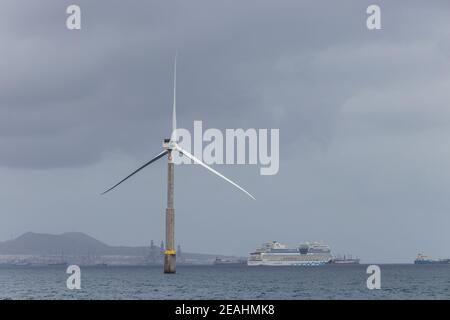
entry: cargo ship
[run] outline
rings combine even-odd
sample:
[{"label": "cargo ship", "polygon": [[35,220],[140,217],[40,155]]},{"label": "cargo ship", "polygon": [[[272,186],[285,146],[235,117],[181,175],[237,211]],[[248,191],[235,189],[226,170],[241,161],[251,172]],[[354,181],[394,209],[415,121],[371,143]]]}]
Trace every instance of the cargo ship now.
[{"label": "cargo ship", "polygon": [[343,257],[339,256],[333,258],[331,262],[332,264],[347,265],[351,265],[360,264],[360,259],[356,257],[352,257],[351,255],[346,256],[345,254]]},{"label": "cargo ship", "polygon": [[414,264],[423,265],[428,265],[432,264],[435,265],[437,264],[442,265],[450,265],[450,259],[438,259],[436,260],[424,255],[419,253],[415,260],[414,259]]},{"label": "cargo ship", "polygon": [[309,242],[301,244],[297,247],[290,248],[287,246],[276,241],[265,243],[262,246],[251,253],[247,261],[247,266],[319,266],[331,263],[332,259],[331,251],[329,246],[318,242]]},{"label": "cargo ship", "polygon": [[51,262],[47,264],[48,266],[55,267],[64,267],[68,266],[68,263],[66,262]]},{"label": "cargo ship", "polygon": [[28,267],[33,265],[29,262],[25,261],[16,261],[14,262],[4,262],[0,263],[0,268],[6,268],[23,267]]},{"label": "cargo ship", "polygon": [[213,264],[215,266],[245,266],[247,262],[246,260],[238,259],[228,259],[216,258]]}]

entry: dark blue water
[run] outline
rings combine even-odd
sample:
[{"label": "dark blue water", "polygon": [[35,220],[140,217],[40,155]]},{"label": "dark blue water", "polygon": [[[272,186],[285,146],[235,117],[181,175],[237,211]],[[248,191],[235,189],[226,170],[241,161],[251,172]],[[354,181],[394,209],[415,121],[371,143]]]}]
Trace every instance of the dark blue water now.
[{"label": "dark blue water", "polygon": [[0,299],[355,299],[450,299],[450,266],[381,265],[381,290],[368,290],[366,284],[366,265],[353,266],[293,267],[247,267],[179,266],[175,275],[163,275],[161,267],[85,267],[81,269],[81,290],[68,290],[66,286],[67,275],[64,267],[42,267],[0,268]]}]

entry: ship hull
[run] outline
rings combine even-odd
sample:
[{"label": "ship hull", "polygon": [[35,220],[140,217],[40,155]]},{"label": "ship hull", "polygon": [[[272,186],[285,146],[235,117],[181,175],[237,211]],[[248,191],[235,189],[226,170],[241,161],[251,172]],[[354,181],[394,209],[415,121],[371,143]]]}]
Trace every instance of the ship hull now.
[{"label": "ship hull", "polygon": [[358,260],[335,260],[331,262],[332,264],[339,265],[356,265],[360,264],[360,261]]},{"label": "ship hull", "polygon": [[415,261],[414,264],[419,265],[450,265],[450,261],[445,260],[443,261]]},{"label": "ship hull", "polygon": [[317,266],[321,266],[325,265],[329,263],[328,261],[248,261],[247,264],[249,266],[295,266],[300,267]]}]

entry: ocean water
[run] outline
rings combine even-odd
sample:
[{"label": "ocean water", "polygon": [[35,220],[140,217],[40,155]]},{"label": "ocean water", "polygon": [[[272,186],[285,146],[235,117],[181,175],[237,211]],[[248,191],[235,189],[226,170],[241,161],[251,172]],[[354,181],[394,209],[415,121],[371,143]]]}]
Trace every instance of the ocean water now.
[{"label": "ocean water", "polygon": [[176,274],[166,275],[162,273],[162,267],[81,267],[81,290],[69,290],[66,286],[67,275],[65,267],[38,267],[0,268],[0,299],[450,299],[450,265],[419,266],[411,265],[381,265],[381,290],[368,290],[366,284],[368,276],[365,265],[345,266],[330,266],[319,267],[251,267],[179,266]]}]

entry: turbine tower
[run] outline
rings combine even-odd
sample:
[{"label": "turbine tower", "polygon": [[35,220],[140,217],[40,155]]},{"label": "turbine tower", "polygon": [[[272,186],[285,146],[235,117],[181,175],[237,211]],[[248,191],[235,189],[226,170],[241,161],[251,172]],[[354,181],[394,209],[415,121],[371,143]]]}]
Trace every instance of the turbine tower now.
[{"label": "turbine tower", "polygon": [[210,167],[178,145],[177,134],[176,108],[177,56],[175,56],[174,69],[173,101],[172,120],[172,132],[170,138],[163,140],[163,151],[146,163],[103,193],[102,195],[112,190],[125,181],[140,171],[159,159],[167,155],[168,159],[168,170],[167,193],[166,224],[166,245],[164,255],[164,273],[176,273],[176,254],[174,236],[175,219],[174,202],[174,164],[172,154],[174,152],[178,152],[220,177],[242,191],[253,199],[255,199],[251,194],[234,182]]}]

